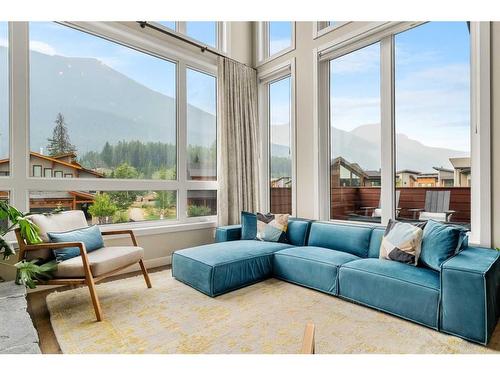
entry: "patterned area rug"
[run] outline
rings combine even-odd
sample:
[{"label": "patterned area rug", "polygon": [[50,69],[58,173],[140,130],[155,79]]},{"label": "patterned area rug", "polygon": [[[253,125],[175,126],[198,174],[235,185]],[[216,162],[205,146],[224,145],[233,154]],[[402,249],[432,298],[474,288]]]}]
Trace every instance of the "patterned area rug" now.
[{"label": "patterned area rug", "polygon": [[96,323],[87,288],[80,288],[51,294],[46,298],[53,328],[63,353],[296,353],[300,350],[304,327],[308,320],[316,324],[316,347],[318,353],[496,353],[500,350],[500,329],[496,330],[492,343],[486,348],[449,335],[443,334],[410,322],[312,290],[274,279],[269,280],[214,298],[210,298],[172,278],[169,270],[151,274],[153,289],[147,289],[142,276],[101,284],[97,287],[106,320]]}]

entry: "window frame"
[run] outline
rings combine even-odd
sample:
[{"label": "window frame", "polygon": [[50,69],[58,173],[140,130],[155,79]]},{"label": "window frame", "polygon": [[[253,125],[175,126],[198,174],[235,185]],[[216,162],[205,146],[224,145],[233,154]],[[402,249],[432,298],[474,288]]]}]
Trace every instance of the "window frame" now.
[{"label": "window frame", "polygon": [[333,25],[328,25],[328,21],[313,21],[313,39],[316,39],[322,37],[322,36],[331,32],[345,25],[352,23],[352,21],[339,21],[337,24]]},{"label": "window frame", "polygon": [[[319,157],[315,160],[314,175],[316,197],[314,203],[314,213],[316,218],[327,221],[340,222],[359,226],[357,222],[330,219],[330,200],[329,191],[330,187],[329,168],[330,150],[329,61],[374,43],[381,42],[381,144],[382,156],[381,191],[382,225],[386,225],[389,219],[395,219],[395,90],[394,35],[423,24],[425,22],[375,22],[367,25],[356,33],[350,33],[341,38],[336,39],[314,49],[313,82],[315,88],[313,99],[314,109],[315,153]],[[491,247],[491,191],[490,98],[490,22],[470,22],[471,72],[471,164],[472,168],[471,187],[471,224],[470,243],[487,247]]]},{"label": "window frame", "polygon": [[[218,190],[219,186],[218,179],[214,181],[187,181],[186,176],[187,145],[186,141],[187,116],[186,89],[186,70],[188,66],[204,73],[217,77],[217,59],[213,56],[205,54],[194,54],[186,49],[172,44],[158,43],[158,39],[143,32],[138,24],[136,32],[131,27],[118,23],[86,22],[57,22],[57,23],[89,34],[177,64],[176,75],[177,180],[146,180],[67,178],[63,175],[57,178],[30,177],[29,112],[29,22],[9,22],[9,73],[10,91],[9,96],[10,114],[10,175],[0,179],[0,190],[11,191],[10,199],[13,205],[25,212],[29,211],[29,191],[70,191],[75,190],[94,191],[147,190],[174,190],[177,195],[177,218],[170,220],[158,220],[133,223],[113,224],[113,228],[155,228],[156,233],[160,227],[167,232],[171,231],[166,227],[173,226],[185,228],[184,224],[206,223],[210,227],[214,227],[217,215],[191,218],[187,217],[187,190]],[[216,172],[220,174],[220,164]]]},{"label": "window frame", "polygon": [[[230,26],[228,22],[218,21],[211,21],[216,23],[216,47],[206,45],[207,48],[218,51],[224,53],[229,53],[229,28]],[[202,41],[199,40],[187,35],[186,21],[175,21],[175,30],[172,29],[158,22],[151,21],[154,25],[169,32],[174,33],[196,43],[200,44],[205,45]]]},{"label": "window frame", "polygon": [[269,21],[263,22],[257,22],[256,32],[257,48],[257,67],[261,65],[265,64],[291,52],[295,50],[296,46],[296,22],[292,21],[288,21],[291,23],[291,43],[290,47],[284,49],[274,54],[269,55]]},{"label": "window frame", "polygon": [[259,103],[265,103],[265,105],[259,105],[259,130],[261,142],[261,148],[260,152],[261,160],[261,173],[260,177],[261,185],[261,190],[260,205],[261,209],[270,212],[270,138],[269,105],[269,85],[284,78],[290,77],[291,94],[290,97],[290,125],[292,173],[292,185],[292,216],[296,216],[297,208],[297,199],[296,188],[297,184],[296,177],[297,176],[296,169],[296,89],[295,78],[296,74],[295,57],[268,70],[257,72]]}]

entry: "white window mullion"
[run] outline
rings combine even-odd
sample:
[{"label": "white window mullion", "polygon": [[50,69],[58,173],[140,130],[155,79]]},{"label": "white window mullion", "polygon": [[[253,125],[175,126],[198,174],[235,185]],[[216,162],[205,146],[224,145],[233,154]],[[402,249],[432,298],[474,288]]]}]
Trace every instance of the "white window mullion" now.
[{"label": "white window mullion", "polygon": [[178,220],[183,221],[187,218],[187,151],[187,89],[186,85],[187,81],[186,72],[187,68],[185,62],[179,62],[177,68],[177,151],[178,158],[177,163],[177,176],[179,183],[179,188],[177,192],[177,210]]},{"label": "white window mullion", "polygon": [[28,128],[29,122],[29,34],[27,22],[11,22],[9,26],[10,80],[10,111],[11,145],[10,152],[11,156],[10,165],[11,184],[10,195],[10,202],[22,211],[29,211],[29,202],[26,182],[29,175],[29,132]]},{"label": "white window mullion", "polygon": [[470,26],[471,54],[471,237],[469,242],[486,247],[491,247],[491,163],[490,124],[491,120],[490,107],[490,22],[471,22]]},{"label": "white window mullion", "polygon": [[381,196],[380,200],[382,211],[382,224],[386,225],[390,219],[395,217],[395,181],[394,122],[394,90],[394,41],[393,36],[389,36],[381,40],[381,140]]}]

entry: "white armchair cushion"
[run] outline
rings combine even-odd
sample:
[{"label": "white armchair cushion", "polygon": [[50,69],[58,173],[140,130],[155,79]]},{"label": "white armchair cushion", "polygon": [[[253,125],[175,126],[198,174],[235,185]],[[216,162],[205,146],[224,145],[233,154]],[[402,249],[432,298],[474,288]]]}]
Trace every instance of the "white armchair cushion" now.
[{"label": "white armchair cushion", "polygon": [[[88,223],[82,210],[73,210],[49,215],[35,214],[28,217],[40,228],[40,236],[43,242],[50,242],[47,232],[63,232],[88,227]],[[26,253],[26,259],[29,260],[40,258],[46,260],[53,258],[53,253],[51,249],[30,251]]]},{"label": "white armchair cushion", "polygon": [[64,232],[82,228],[89,226],[82,210],[73,210],[49,215],[35,214],[30,216],[30,218],[40,229],[40,236],[44,242],[51,242],[47,234],[49,232]]},{"label": "white armchair cushion", "polygon": [[[120,268],[137,263],[144,255],[144,251],[142,247],[128,246],[118,246],[114,247],[104,247],[87,254],[91,270],[93,276],[97,277],[109,272],[114,271]],[[85,277],[82,258],[78,256],[59,263],[56,272],[54,273],[54,277],[59,278],[78,278]]]}]

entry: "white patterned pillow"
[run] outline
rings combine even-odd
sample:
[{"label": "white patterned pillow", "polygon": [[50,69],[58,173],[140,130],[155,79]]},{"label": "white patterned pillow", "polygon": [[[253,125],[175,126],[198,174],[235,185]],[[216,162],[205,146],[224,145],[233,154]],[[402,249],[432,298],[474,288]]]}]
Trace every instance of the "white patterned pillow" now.
[{"label": "white patterned pillow", "polygon": [[286,232],[288,224],[289,214],[273,214],[269,213],[267,214],[257,213],[257,231],[256,238],[257,240],[273,242],[284,242],[286,239]]},{"label": "white patterned pillow", "polygon": [[416,266],[420,255],[423,232],[424,223],[419,223],[413,224],[389,220],[388,224],[381,243],[379,258],[396,261]]}]

